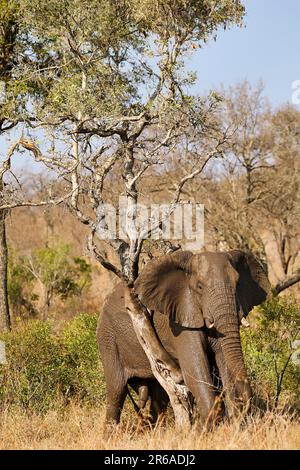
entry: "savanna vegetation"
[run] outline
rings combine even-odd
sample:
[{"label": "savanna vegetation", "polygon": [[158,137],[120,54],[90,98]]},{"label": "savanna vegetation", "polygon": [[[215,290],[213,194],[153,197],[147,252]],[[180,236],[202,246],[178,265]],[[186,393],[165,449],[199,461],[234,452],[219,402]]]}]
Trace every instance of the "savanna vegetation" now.
[{"label": "savanna vegetation", "polygon": [[[0,448],[6,448],[239,449],[243,448],[272,449],[299,448],[300,374],[300,279],[299,190],[300,112],[287,104],[274,109],[264,95],[263,85],[252,86],[246,81],[226,89],[212,90],[208,96],[196,96],[190,92],[196,76],[185,71],[185,59],[217,34],[219,28],[243,24],[244,8],[240,0],[212,1],[169,1],[127,0],[117,2],[106,0],[29,0],[0,0],[0,81],[4,84],[5,98],[0,100],[0,339],[6,343],[6,358],[0,366]],[[142,265],[159,254],[179,248],[218,250],[240,249],[253,252],[266,267],[274,295],[250,314],[250,328],[241,332],[248,374],[255,394],[252,413],[243,424],[238,420],[220,425],[208,436],[199,432],[174,434],[172,410],[154,430],[142,425],[128,398],[120,429],[108,442],[101,437],[104,417],[105,385],[96,342],[97,318],[107,294],[120,278],[130,287]],[[175,205],[188,202],[205,204],[205,243],[203,248],[184,239],[162,241],[142,236],[142,228],[136,225],[137,202],[170,204],[169,218]],[[127,223],[136,229],[118,238],[112,238],[102,207],[104,203],[116,204],[121,194],[127,203]]]}]

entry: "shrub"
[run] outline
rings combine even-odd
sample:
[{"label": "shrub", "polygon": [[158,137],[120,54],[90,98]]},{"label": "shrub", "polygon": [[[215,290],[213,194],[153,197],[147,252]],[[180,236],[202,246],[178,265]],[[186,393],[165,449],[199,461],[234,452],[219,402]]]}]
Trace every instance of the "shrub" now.
[{"label": "shrub", "polygon": [[65,404],[71,399],[93,404],[101,403],[104,397],[105,389],[103,376],[98,355],[95,332],[97,320],[95,315],[82,314],[70,321],[59,333],[55,333],[53,323],[36,320],[31,320],[24,324],[20,324],[11,332],[5,333],[2,337],[6,344],[7,365],[0,365],[0,402],[19,406],[33,411],[44,412],[61,404]]},{"label": "shrub", "polygon": [[281,398],[283,399],[288,398],[296,403],[299,398],[300,376],[300,368],[297,360],[295,360],[297,352],[295,348],[299,348],[300,330],[300,306],[293,297],[273,297],[257,308],[258,315],[254,327],[248,330],[242,332],[242,340],[246,363],[250,377],[259,394],[276,406]]},{"label": "shrub", "polygon": [[25,408],[31,408],[37,410],[44,411],[48,409],[53,401],[57,398],[59,380],[60,350],[57,338],[53,335],[50,324],[36,320],[32,320],[26,324],[21,325],[13,331],[5,334],[2,338],[6,344],[6,350],[7,364],[1,366],[1,376],[0,387],[1,401],[19,405]]},{"label": "shrub", "polygon": [[8,295],[10,306],[16,317],[37,317],[37,311],[33,303],[38,300],[38,296],[33,291],[33,284],[34,278],[33,276],[24,265],[24,258],[17,258],[12,254],[10,252],[8,270]]},{"label": "shrub", "polygon": [[[8,289],[10,303],[16,315],[25,317],[38,315],[35,308],[35,302],[39,300],[43,303],[41,309],[45,319],[47,318],[51,304],[56,297],[65,300],[72,297],[81,295],[84,289],[88,288],[91,282],[91,266],[83,258],[70,256],[71,248],[69,245],[59,243],[53,246],[34,250],[30,255],[19,257],[11,257],[9,266]],[[42,287],[42,298],[33,292],[34,282],[38,282],[39,286]]]},{"label": "shrub", "polygon": [[94,315],[81,314],[66,324],[66,325],[60,336],[60,344],[62,348],[62,356],[61,373],[64,378],[62,382],[65,384],[64,396],[75,396],[79,399],[94,403],[102,400],[105,395],[105,389],[102,369],[99,356],[95,333],[96,331],[97,317]]}]

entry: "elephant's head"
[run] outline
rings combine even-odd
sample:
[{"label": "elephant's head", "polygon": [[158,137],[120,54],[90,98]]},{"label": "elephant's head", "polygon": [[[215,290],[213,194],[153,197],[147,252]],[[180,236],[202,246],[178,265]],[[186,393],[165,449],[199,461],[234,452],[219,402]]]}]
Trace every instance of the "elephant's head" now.
[{"label": "elephant's head", "polygon": [[247,316],[251,309],[265,300],[270,290],[270,285],[264,270],[254,256],[237,250],[224,253],[218,253],[208,252],[196,254],[186,251],[180,251],[160,257],[147,264],[135,283],[135,289],[144,305],[149,309],[158,311],[169,316],[171,324],[176,324],[180,327],[192,329],[213,328],[217,336],[223,353],[226,375],[222,379],[231,390],[230,397],[234,397],[236,403],[248,403],[251,397],[251,389],[247,378],[242,351],[239,332],[239,325],[243,317]]}]

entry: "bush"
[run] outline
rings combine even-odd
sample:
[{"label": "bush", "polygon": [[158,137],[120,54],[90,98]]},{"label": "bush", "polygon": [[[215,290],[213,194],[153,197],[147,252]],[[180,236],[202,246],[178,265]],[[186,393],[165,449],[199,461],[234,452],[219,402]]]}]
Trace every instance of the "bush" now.
[{"label": "bush", "polygon": [[273,297],[257,308],[258,315],[254,327],[248,330],[242,332],[242,339],[245,356],[246,365],[252,382],[256,388],[259,395],[275,406],[282,400],[288,399],[290,403],[299,404],[300,372],[299,362],[296,358],[299,347],[300,331],[300,306],[293,297]]},{"label": "bush", "polygon": [[62,358],[61,373],[64,378],[63,382],[66,386],[64,393],[65,396],[74,396],[81,400],[87,401],[91,403],[95,403],[103,400],[105,393],[104,379],[97,346],[96,337],[96,331],[97,317],[93,315],[81,315],[76,317],[71,321],[67,323],[60,336],[60,343],[63,350]]},{"label": "bush", "polygon": [[34,277],[23,264],[23,258],[18,259],[10,252],[8,268],[8,296],[11,309],[16,317],[37,317],[37,311],[34,304],[38,300],[38,296],[33,291],[33,285]]},{"label": "bush", "polygon": [[104,379],[98,355],[95,332],[97,320],[95,315],[82,314],[66,324],[59,333],[55,333],[53,323],[36,320],[31,320],[24,324],[20,324],[16,329],[11,332],[5,333],[2,337],[6,344],[7,365],[0,365],[0,401],[25,408],[34,411],[43,412],[62,404],[66,404],[71,398],[90,404],[98,404],[103,401],[105,390]]},{"label": "bush", "polygon": [[[51,321],[30,320],[25,323],[19,323],[13,331],[3,334],[1,339],[6,343],[7,365],[0,365],[0,403],[14,405],[37,412],[43,412],[67,403],[71,400],[76,400],[81,403],[95,405],[103,403],[105,394],[105,384],[96,341],[96,333],[97,315],[81,314],[65,324],[59,332],[55,331],[54,325]],[[252,382],[259,395],[272,404],[277,405],[280,399],[299,404],[300,369],[296,346],[299,350],[300,330],[300,305],[291,297],[273,297],[257,309],[258,314],[253,328],[241,331],[247,369]]]},{"label": "bush", "polygon": [[[41,309],[45,319],[47,318],[51,304],[56,297],[65,300],[72,297],[81,295],[83,291],[89,287],[91,282],[91,266],[83,258],[77,257],[71,257],[71,246],[59,243],[51,247],[36,249],[29,255],[19,257],[15,256],[11,256],[9,265],[8,276],[8,291],[10,304],[16,316],[31,317],[37,316],[36,301],[42,301]],[[36,281],[42,290],[41,297],[33,292]]]}]

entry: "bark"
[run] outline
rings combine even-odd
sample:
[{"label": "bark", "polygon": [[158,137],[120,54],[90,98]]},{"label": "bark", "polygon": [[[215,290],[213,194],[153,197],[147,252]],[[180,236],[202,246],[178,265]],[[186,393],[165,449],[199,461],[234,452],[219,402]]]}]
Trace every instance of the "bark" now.
[{"label": "bark", "polygon": [[282,262],[282,258],[280,254],[279,246],[274,232],[266,228],[260,232],[260,236],[264,246],[268,267],[268,276],[271,284],[276,284],[284,280],[286,275],[284,267]]},{"label": "bark", "polygon": [[127,205],[126,222],[127,226],[126,229],[129,240],[129,252],[127,257],[124,261],[123,269],[130,283],[134,282],[138,274],[138,263],[140,254],[137,221],[137,207],[138,195],[134,172],[134,166],[135,162],[132,142],[124,142],[124,167],[123,174],[126,190]]},{"label": "bark", "polygon": [[278,294],[299,282],[300,282],[300,270],[290,274],[286,274],[285,266],[284,266],[277,241],[274,233],[269,230],[265,229],[260,235],[262,240],[264,244],[267,260],[268,266],[268,276],[271,284],[275,286],[273,290],[274,294],[278,295]]},{"label": "bark", "polygon": [[5,222],[6,218],[6,211],[0,211],[0,331],[10,330],[11,324],[9,308],[8,300],[7,283],[8,254],[7,246]]},{"label": "bark", "polygon": [[45,322],[48,319],[49,315],[51,300],[51,296],[49,290],[46,286],[45,287],[41,281],[42,297],[42,309],[41,307],[42,314],[42,318]]},{"label": "bark", "polygon": [[125,303],[127,311],[132,320],[133,326],[140,343],[144,350],[150,363],[152,371],[158,381],[168,394],[175,416],[175,424],[177,429],[184,430],[188,430],[191,428],[192,408],[189,397],[189,392],[186,386],[182,383],[183,379],[180,370],[172,359],[162,346],[153,329],[149,316],[143,311],[143,307],[136,296],[129,289],[125,289]]},{"label": "bark", "polygon": [[278,295],[280,293],[286,289],[294,285],[299,282],[300,282],[300,271],[296,273],[286,277],[285,279],[277,284],[274,289],[274,293]]}]

